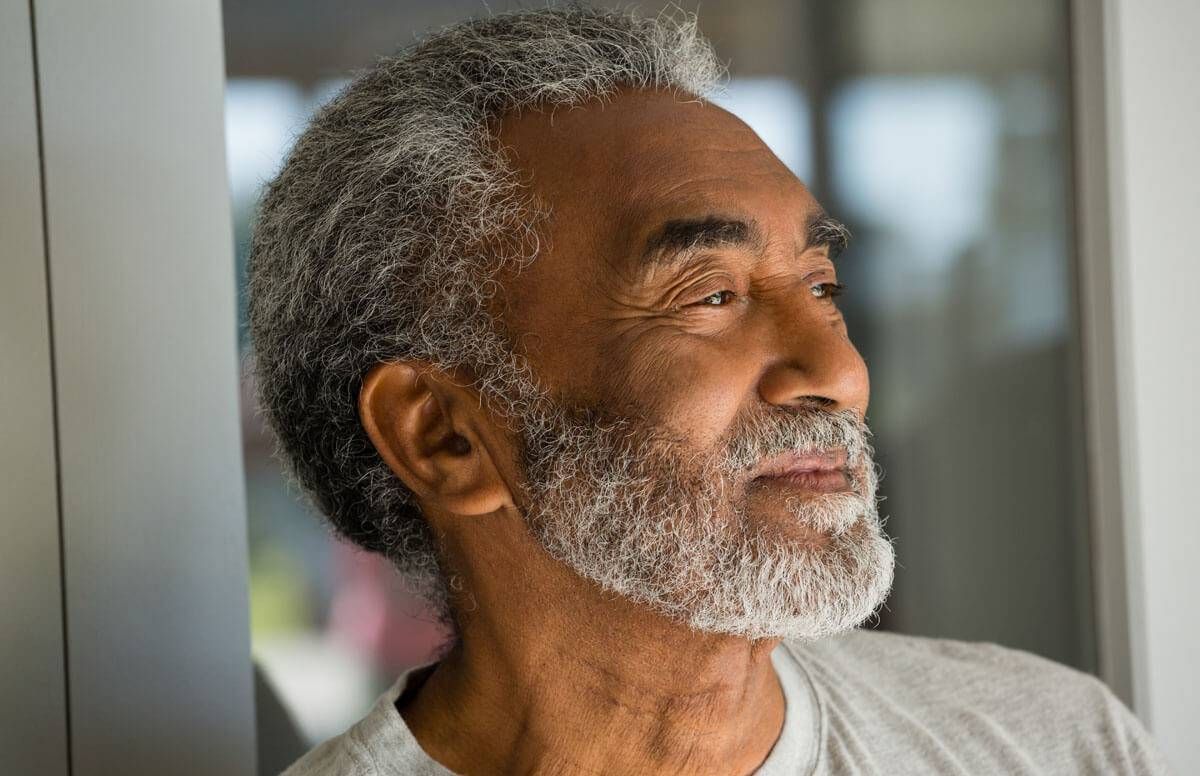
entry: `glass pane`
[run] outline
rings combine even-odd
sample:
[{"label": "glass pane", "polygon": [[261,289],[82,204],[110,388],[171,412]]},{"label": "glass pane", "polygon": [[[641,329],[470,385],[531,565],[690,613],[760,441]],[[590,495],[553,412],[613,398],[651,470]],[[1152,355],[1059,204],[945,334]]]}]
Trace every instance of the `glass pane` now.
[{"label": "glass pane", "polygon": [[851,302],[853,333],[870,366],[875,388],[870,419],[877,436],[892,531],[903,564],[885,622],[896,630],[1006,642],[1079,666],[1090,666],[1090,647],[1080,639],[1086,619],[1080,549],[1087,545],[1074,520],[1081,506],[1075,480],[1081,449],[1074,431],[1074,342],[1060,95],[1052,78],[1034,71],[989,78],[933,75],[867,76],[849,80],[833,92],[828,114],[833,194],[860,239],[846,262],[847,283],[858,292]]}]

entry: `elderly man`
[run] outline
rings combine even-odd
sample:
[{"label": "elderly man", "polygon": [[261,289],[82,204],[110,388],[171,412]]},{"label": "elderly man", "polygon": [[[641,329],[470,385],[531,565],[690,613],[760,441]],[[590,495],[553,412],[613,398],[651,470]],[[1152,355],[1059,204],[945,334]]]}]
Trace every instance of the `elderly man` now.
[{"label": "elderly man", "polygon": [[876,510],[876,474],[865,424],[869,378],[839,313],[835,258],[848,234],[745,124],[707,101],[721,70],[693,22],[575,8],[528,11],[454,25],[364,73],[314,119],[268,192],[255,233],[250,270],[251,318],[262,403],[293,474],[345,538],[389,557],[442,616],[454,634],[439,662],[405,674],[360,724],[309,753],[289,774],[1153,773],[1162,767],[1141,726],[1099,681],[1042,659],[1002,648],[852,630],[878,608],[891,586],[893,555]]}]

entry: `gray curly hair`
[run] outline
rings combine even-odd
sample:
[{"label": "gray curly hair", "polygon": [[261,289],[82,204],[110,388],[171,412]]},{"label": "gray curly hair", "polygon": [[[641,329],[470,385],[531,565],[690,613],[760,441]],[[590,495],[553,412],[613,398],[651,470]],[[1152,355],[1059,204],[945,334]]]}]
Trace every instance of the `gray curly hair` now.
[{"label": "gray curly hair", "polygon": [[385,465],[359,423],[357,401],[364,375],[376,363],[415,358],[448,371],[466,369],[481,394],[510,417],[520,417],[535,382],[491,309],[501,293],[500,274],[518,270],[538,255],[538,229],[547,214],[502,157],[494,135],[496,119],[525,108],[564,106],[605,99],[622,87],[664,89],[701,98],[716,89],[723,71],[692,17],[677,11],[648,20],[629,12],[573,7],[521,11],[470,20],[445,28],[363,72],[318,113],[296,143],[262,201],[249,253],[249,320],[259,404],[279,443],[278,452],[288,473],[344,537],[391,560],[415,590],[447,616],[446,587],[433,538],[409,490]]}]

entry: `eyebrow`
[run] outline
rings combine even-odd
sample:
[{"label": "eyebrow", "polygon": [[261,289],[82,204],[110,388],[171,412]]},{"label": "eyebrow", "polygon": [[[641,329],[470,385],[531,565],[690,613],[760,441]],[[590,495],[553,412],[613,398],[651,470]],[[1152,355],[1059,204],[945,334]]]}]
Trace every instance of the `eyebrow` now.
[{"label": "eyebrow", "polygon": [[[647,241],[642,253],[641,265],[646,266],[669,264],[684,258],[694,250],[735,247],[761,251],[764,240],[761,229],[753,219],[730,218],[714,215],[707,215],[697,218],[672,219],[661,225]],[[821,210],[809,217],[806,226],[806,250],[815,247],[827,247],[831,258],[835,258],[845,249],[850,237],[850,231],[846,226]]]},{"label": "eyebrow", "polygon": [[851,232],[846,225],[821,210],[810,217],[806,226],[806,250],[815,247],[827,247],[831,259],[837,258],[846,248],[851,237]]},{"label": "eyebrow", "polygon": [[648,240],[642,254],[642,265],[669,264],[694,250],[724,247],[761,247],[761,230],[754,221],[709,215],[698,218],[672,219],[662,224]]}]

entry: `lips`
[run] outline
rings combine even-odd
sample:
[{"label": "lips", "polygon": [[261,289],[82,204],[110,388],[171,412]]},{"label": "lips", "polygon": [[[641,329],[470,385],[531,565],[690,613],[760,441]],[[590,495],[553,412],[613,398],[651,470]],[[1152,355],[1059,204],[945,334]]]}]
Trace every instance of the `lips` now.
[{"label": "lips", "polygon": [[774,485],[819,493],[843,492],[851,490],[849,477],[847,472],[845,451],[838,449],[815,454],[787,453],[769,459],[752,472],[754,483]]}]

